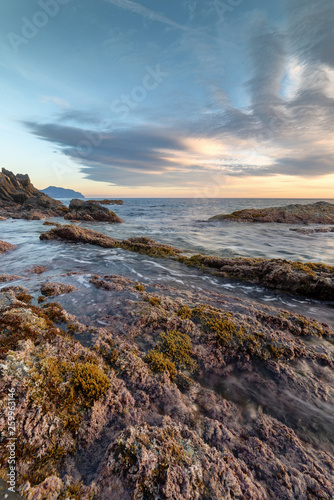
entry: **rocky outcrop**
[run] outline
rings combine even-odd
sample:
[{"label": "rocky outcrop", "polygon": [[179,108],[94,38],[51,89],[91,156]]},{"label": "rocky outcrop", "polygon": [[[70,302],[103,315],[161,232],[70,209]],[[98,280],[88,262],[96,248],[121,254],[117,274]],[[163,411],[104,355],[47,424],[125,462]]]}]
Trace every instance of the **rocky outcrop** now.
[{"label": "rocky outcrop", "polygon": [[16,248],[15,246],[7,242],[0,240],[0,254],[3,253],[13,250]]},{"label": "rocky outcrop", "polygon": [[58,240],[69,241],[77,243],[87,243],[100,246],[106,248],[113,248],[119,244],[119,240],[114,239],[96,231],[88,229],[82,228],[73,224],[71,225],[64,225],[60,226],[40,235],[40,240]]},{"label": "rocky outcrop", "polygon": [[319,228],[290,228],[290,231],[298,232],[298,233],[307,235],[312,234],[325,233],[334,232],[334,227],[323,227]]},{"label": "rocky outcrop", "polygon": [[[8,391],[14,389],[16,410],[16,459],[17,489],[25,499],[90,498],[132,500],[158,498],[162,500],[238,499],[253,500],[321,498],[331,500],[334,494],[334,439],[332,430],[334,333],[329,326],[286,311],[202,290],[180,290],[152,284],[149,292],[138,288],[137,283],[119,276],[95,276],[97,301],[92,304],[92,291],[88,289],[75,306],[78,324],[88,324],[82,331],[91,335],[90,347],[85,347],[77,340],[74,329],[62,327],[69,320],[59,304],[50,303],[40,308],[18,301],[11,292],[0,293],[0,406],[3,411],[8,403]],[[9,439],[6,412],[0,411],[0,428],[4,446]],[[6,445],[0,449],[1,471],[6,473],[8,456]]]},{"label": "rocky outcrop", "polygon": [[161,257],[174,256],[180,253],[181,251],[170,245],[158,243],[151,239],[146,237],[131,238],[123,241],[112,238],[98,232],[77,226],[73,224],[71,225],[63,225],[40,235],[40,240],[56,240],[71,241],[77,243],[87,243],[100,246],[104,248],[123,248],[123,249],[139,253],[150,255],[154,257]]},{"label": "rocky outcrop", "polygon": [[125,201],[121,200],[104,199],[102,200],[87,200],[91,203],[98,203],[104,205],[123,205]]},{"label": "rocky outcrop", "polygon": [[41,287],[41,291],[42,295],[50,297],[53,297],[58,296],[63,294],[67,294],[77,290],[77,288],[73,286],[64,284],[51,282],[46,282],[48,283],[44,283]]},{"label": "rocky outcrop", "polygon": [[100,221],[112,223],[119,223],[124,222],[116,214],[105,207],[103,207],[97,203],[75,199],[70,202],[69,208],[69,212],[65,215],[65,219],[70,220],[95,221]]},{"label": "rocky outcrop", "polygon": [[334,223],[334,204],[326,202],[319,202],[305,205],[299,204],[290,205],[283,207],[278,207],[258,209],[249,209],[233,212],[232,214],[218,215],[209,219],[210,222],[217,221],[253,222],[266,223],[304,224],[310,223],[325,224],[329,224]]},{"label": "rocky outcrop", "polygon": [[58,240],[87,243],[96,245],[106,248],[119,248],[160,258],[171,258],[192,267],[198,268],[205,272],[218,276],[239,279],[289,293],[323,300],[334,301],[334,267],[321,264],[311,263],[294,262],[281,259],[249,258],[237,258],[227,259],[211,256],[196,255],[191,257],[182,255],[182,251],[169,245],[158,243],[147,237],[132,238],[123,241],[111,238],[101,233],[79,227],[75,225],[63,225],[40,235],[40,240]]},{"label": "rocky outcrop", "polygon": [[326,265],[314,263],[310,263],[294,262],[281,259],[247,258],[239,258],[229,259],[199,255],[191,257],[180,257],[179,260],[192,267],[197,267],[221,277],[231,277],[237,279],[241,279],[254,284],[260,284],[266,287],[302,296],[311,297],[322,300],[334,301],[334,267]]},{"label": "rocky outcrop", "polygon": [[0,177],[0,212],[1,216],[34,220],[38,220],[47,217],[63,216],[68,210],[60,201],[54,200],[34,187],[30,181],[29,175],[15,174],[3,168]]}]

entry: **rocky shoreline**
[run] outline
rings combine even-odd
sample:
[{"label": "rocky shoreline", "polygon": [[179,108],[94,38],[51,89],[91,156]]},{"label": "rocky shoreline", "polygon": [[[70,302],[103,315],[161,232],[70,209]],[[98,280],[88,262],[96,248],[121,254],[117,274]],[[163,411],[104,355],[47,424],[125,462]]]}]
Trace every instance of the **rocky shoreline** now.
[{"label": "rocky shoreline", "polygon": [[123,241],[112,238],[98,232],[82,228],[73,224],[60,226],[40,235],[40,239],[44,241],[51,240],[98,245],[104,248],[120,248],[156,257],[173,259],[192,267],[198,268],[205,272],[225,278],[241,279],[254,284],[260,284],[266,287],[292,294],[329,301],[334,301],[334,267],[321,264],[296,262],[279,259],[251,258],[236,258],[228,259],[210,256],[196,255],[192,256],[182,255],[181,250],[168,245],[159,244],[149,238],[133,238]]},{"label": "rocky shoreline", "polygon": [[[229,499],[249,500],[334,498],[334,444],[333,431],[334,383],[334,331],[332,325],[283,309],[201,288],[179,288],[154,282],[149,284],[110,274],[95,274],[91,263],[85,264],[85,270],[52,271],[41,263],[37,259],[19,274],[0,274],[0,428],[4,445],[10,437],[6,412],[9,390],[15,391],[16,446],[16,490],[25,500],[108,500],[112,499],[221,500]],[[175,262],[187,272],[187,266],[221,278],[240,280],[294,295],[328,301],[334,301],[334,267],[321,264],[294,262],[281,259],[227,258],[183,253],[181,249],[142,236],[121,240],[79,225],[45,221],[45,226],[54,226],[40,235],[41,245],[95,245],[104,249],[104,256],[116,249]],[[66,219],[118,223],[118,215],[91,201],[72,200]],[[0,450],[0,478],[7,481],[8,449],[3,445]],[[26,179],[16,176],[16,196],[20,189],[33,189]],[[31,218],[38,217],[17,202],[12,210]],[[16,247],[1,240],[0,251],[15,255]]]}]

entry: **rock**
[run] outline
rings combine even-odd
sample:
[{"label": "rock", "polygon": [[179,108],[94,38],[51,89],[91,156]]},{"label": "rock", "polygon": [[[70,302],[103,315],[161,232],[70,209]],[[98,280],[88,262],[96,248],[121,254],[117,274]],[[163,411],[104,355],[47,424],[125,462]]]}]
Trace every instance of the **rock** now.
[{"label": "rock", "polygon": [[117,246],[120,242],[101,233],[88,229],[82,228],[73,224],[74,225],[64,225],[60,226],[40,235],[40,240],[59,240],[70,241],[78,243],[88,243],[106,248],[113,248]]},{"label": "rock", "polygon": [[37,265],[30,268],[26,271],[29,274],[36,274],[38,275],[43,273],[47,271],[49,269],[46,267],[41,265]]},{"label": "rock", "polygon": [[0,221],[8,220],[8,218],[0,216]]},{"label": "rock", "polygon": [[239,258],[229,259],[199,255],[191,257],[179,257],[179,260],[192,267],[198,267],[206,271],[214,270],[215,276],[228,277],[245,280],[249,283],[260,284],[264,286],[289,293],[323,300],[334,301],[334,267],[322,264],[312,263],[293,262],[281,259],[249,258]]},{"label": "rock", "polygon": [[126,250],[144,254],[154,257],[174,257],[182,251],[170,245],[158,243],[147,237],[131,238],[128,240],[121,241],[107,236],[101,233],[74,225],[64,225],[53,229],[46,233],[42,233],[39,238],[42,240],[59,240],[88,243],[106,248],[121,248]]},{"label": "rock", "polygon": [[105,199],[103,200],[88,200],[88,202],[93,203],[98,203],[104,205],[123,205],[124,203],[124,201],[122,200],[117,200]]},{"label": "rock", "polygon": [[123,222],[115,213],[109,210],[105,207],[103,207],[98,204],[86,201],[74,199],[70,203],[69,208],[69,212],[66,214],[65,219],[70,220],[97,221],[101,221],[113,223],[119,223]]},{"label": "rock", "polygon": [[0,283],[8,282],[13,281],[14,281],[18,280],[22,278],[21,276],[14,275],[0,274]]},{"label": "rock", "polygon": [[19,174],[15,175],[11,172],[3,168],[0,174],[0,206],[1,216],[32,220],[39,220],[46,217],[51,217],[62,216],[69,210],[59,201],[54,200],[45,194],[36,189],[32,184],[28,175]]},{"label": "rock", "polygon": [[77,290],[77,288],[73,286],[61,284],[62,283],[46,282],[48,283],[44,283],[41,287],[41,291],[42,295],[52,297],[58,296],[63,294],[67,294]]},{"label": "rock", "polygon": [[284,207],[278,207],[258,209],[249,209],[233,212],[232,214],[220,215],[215,216],[209,219],[209,222],[214,221],[223,221],[248,222],[271,223],[300,224],[310,223],[325,224],[334,223],[334,204],[326,202],[316,202],[316,203],[304,205],[298,204],[289,205]]},{"label": "rock", "polygon": [[1,241],[0,239],[0,253],[3,253],[16,249],[16,246],[13,245],[7,242]]},{"label": "rock", "polygon": [[[332,432],[334,332],[329,326],[280,309],[203,290],[180,290],[152,284],[151,292],[136,293],[136,282],[119,276],[104,276],[95,278],[97,302],[92,304],[92,290],[87,290],[75,306],[79,323],[89,308],[90,317],[86,332],[91,329],[93,335],[89,348],[83,346],[68,332],[55,326],[67,320],[59,304],[52,303],[41,308],[19,303],[11,293],[0,293],[0,357],[1,363],[0,394],[2,406],[8,403],[8,390],[15,389],[16,416],[16,435],[19,446],[16,458],[17,488],[24,498],[83,498],[135,500],[145,498],[192,500],[209,499],[223,500],[229,498],[250,500],[322,498],[328,500],[334,496],[334,437]],[[4,446],[8,437],[8,422],[5,414],[0,416],[0,429]],[[148,352],[158,353],[163,365],[149,363]],[[8,457],[6,449],[3,445],[0,449],[0,464],[5,469]],[[174,380],[166,367],[172,364],[177,372]],[[99,321],[105,324],[104,328],[96,327]]]},{"label": "rock", "polygon": [[55,223],[50,221],[46,221],[42,224],[48,226],[54,226],[58,227],[62,224],[58,223]]},{"label": "rock", "polygon": [[325,233],[334,232],[334,227],[329,227],[325,228],[312,228],[314,229],[308,228],[310,229],[304,228],[291,228],[288,230],[292,231],[297,232],[301,234],[306,234],[306,235],[310,234],[321,233]]}]

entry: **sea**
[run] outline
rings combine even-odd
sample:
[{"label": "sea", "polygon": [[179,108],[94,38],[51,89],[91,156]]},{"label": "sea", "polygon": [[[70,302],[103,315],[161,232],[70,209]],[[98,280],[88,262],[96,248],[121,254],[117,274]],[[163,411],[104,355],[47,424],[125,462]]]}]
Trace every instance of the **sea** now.
[{"label": "sea", "polygon": [[[169,199],[150,199],[127,198],[122,206],[107,206],[124,220],[124,224],[118,224],[79,222],[79,226],[92,229],[118,239],[127,239],[131,237],[147,236],[158,242],[171,244],[188,254],[204,254],[225,257],[254,257],[277,258],[305,262],[318,262],[334,265],[334,233],[320,233],[304,235],[289,230],[294,225],[226,222],[207,222],[210,217],[247,208],[259,208],[311,203],[325,200],[309,199]],[[79,273],[71,278],[78,281],[76,286],[89,294],[91,287],[88,280],[92,274],[107,275],[121,275],[146,284],[155,283],[178,288],[206,290],[232,295],[245,300],[251,300],[286,309],[326,322],[334,326],[334,310],[332,304],[288,295],[234,280],[217,278],[166,259],[157,259],[119,249],[106,249],[91,245],[57,242],[40,241],[39,234],[51,228],[43,225],[43,221],[10,220],[0,222],[0,239],[18,246],[17,250],[0,255],[0,273],[13,274],[23,277],[9,284],[24,286],[38,293],[39,286],[47,280],[66,282],[65,273]],[[45,265],[49,271],[38,276],[27,275],[26,270],[36,265]],[[70,295],[59,301],[67,305],[71,313],[76,311]],[[60,217],[50,221],[68,223]],[[0,288],[4,288],[9,283],[2,283]],[[60,200],[67,204],[71,200]]]}]

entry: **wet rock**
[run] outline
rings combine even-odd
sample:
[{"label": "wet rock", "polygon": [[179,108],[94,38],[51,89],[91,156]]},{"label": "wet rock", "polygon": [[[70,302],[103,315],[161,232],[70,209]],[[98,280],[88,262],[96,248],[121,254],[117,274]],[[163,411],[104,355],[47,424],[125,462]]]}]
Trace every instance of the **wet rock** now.
[{"label": "wet rock", "polygon": [[[153,292],[135,290],[137,282],[117,276],[95,276],[94,280],[100,300],[92,305],[91,289],[75,306],[79,322],[89,307],[98,314],[87,328],[93,330],[91,348],[84,347],[69,334],[56,327],[55,321],[63,322],[65,312],[53,303],[39,308],[19,303],[11,293],[0,293],[0,352],[2,376],[0,380],[1,404],[6,404],[9,388],[15,388],[17,421],[17,488],[25,498],[98,498],[102,500],[151,498],[191,500],[237,498],[246,500],[280,498],[322,498],[329,500],[334,496],[334,445],[331,408],[334,403],[333,378],[333,330],[328,326],[279,309],[202,290],[180,290],[152,284]],[[149,351],[159,352],[164,359],[175,364],[177,376],[173,382],[170,371],[151,366],[146,360]],[[8,428],[5,413],[0,413],[0,430],[6,443]],[[0,464],[5,469],[7,457],[4,447],[0,447]],[[95,319],[106,323],[104,329],[95,325]],[[197,366],[190,367],[188,357],[195,361]]]},{"label": "wet rock", "polygon": [[58,227],[62,224],[58,223],[55,223],[50,221],[46,221],[42,224],[48,226],[54,226]]},{"label": "wet rock", "polygon": [[13,275],[4,274],[0,274],[0,283],[8,282],[13,281],[15,281],[22,278],[21,276]]},{"label": "wet rock", "polygon": [[106,248],[112,248],[118,245],[119,241],[109,237],[101,233],[88,229],[82,228],[78,226],[74,225],[63,225],[53,229],[46,233],[42,233],[39,238],[42,240],[59,240],[70,241],[78,243],[88,243]]},{"label": "wet rock", "polygon": [[116,214],[105,207],[95,203],[76,199],[73,199],[70,203],[69,208],[69,212],[66,214],[65,219],[70,220],[97,221],[101,221],[113,223],[119,223],[124,222]]},{"label": "wet rock", "polygon": [[312,228],[314,229],[308,228],[291,228],[288,230],[292,231],[297,232],[301,234],[306,234],[306,235],[310,234],[321,233],[325,233],[334,232],[334,227],[329,227],[325,228]]},{"label": "wet rock", "polygon": [[63,294],[67,294],[77,290],[77,288],[73,286],[61,284],[62,283],[46,282],[48,283],[44,283],[41,287],[41,291],[42,295],[50,297],[53,297],[58,296]]},{"label": "wet rock", "polygon": [[49,269],[46,267],[41,265],[37,265],[28,269],[27,272],[29,274],[36,274],[38,275],[43,273],[47,271]]},{"label": "wet rock", "polygon": [[223,221],[227,220],[238,222],[280,223],[291,224],[303,224],[308,223],[327,224],[334,223],[334,204],[326,202],[316,202],[316,203],[304,205],[298,204],[289,205],[284,207],[277,207],[258,209],[249,209],[233,212],[232,214],[218,215],[209,219],[209,221]]},{"label": "wet rock", "polygon": [[0,253],[3,253],[16,249],[16,246],[13,245],[7,242],[1,241],[0,239]]},{"label": "wet rock", "polygon": [[135,237],[130,239],[122,241],[122,248],[139,253],[147,254],[152,256],[159,257],[163,257],[174,256],[182,252],[180,250],[168,244],[162,244],[158,243],[151,239],[147,237]]},{"label": "wet rock", "polygon": [[0,216],[0,221],[8,220],[8,218]]},{"label": "wet rock", "polygon": [[160,244],[151,239],[146,237],[132,238],[122,241],[109,237],[101,233],[74,225],[63,225],[63,226],[55,228],[46,233],[42,233],[39,238],[42,240],[59,240],[88,243],[106,248],[121,248],[130,251],[149,255],[153,257],[172,257],[178,255],[181,251],[167,244]]},{"label": "wet rock", "polygon": [[179,257],[179,260],[190,266],[198,267],[204,270],[214,270],[215,275],[223,277],[232,277],[238,279],[242,279],[252,283],[260,284],[267,287],[293,294],[324,300],[334,301],[334,267],[321,264],[313,263],[292,262],[281,259],[243,258],[227,259],[216,257],[211,257],[200,255],[189,257]]},{"label": "wet rock", "polygon": [[106,199],[102,200],[88,200],[88,202],[93,203],[98,203],[104,205],[123,205],[124,203],[124,201],[122,200],[115,200],[109,199]]},{"label": "wet rock", "polygon": [[7,217],[32,220],[39,220],[46,217],[51,217],[62,216],[69,210],[60,201],[54,200],[45,194],[36,189],[32,184],[28,175],[19,174],[15,175],[6,169],[2,169],[2,173],[0,173],[0,211],[2,216]]}]

